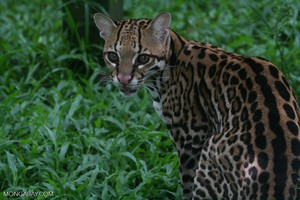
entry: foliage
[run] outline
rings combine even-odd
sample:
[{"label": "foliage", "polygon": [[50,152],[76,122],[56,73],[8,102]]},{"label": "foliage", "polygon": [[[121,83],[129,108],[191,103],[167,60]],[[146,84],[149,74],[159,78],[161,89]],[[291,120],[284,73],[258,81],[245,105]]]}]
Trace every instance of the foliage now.
[{"label": "foliage", "polygon": [[[67,19],[69,25],[76,33],[76,22],[63,10],[67,4],[60,1],[43,0],[21,1],[15,4],[13,0],[0,1],[0,119],[0,192],[15,191],[53,191],[54,195],[48,198],[55,199],[92,199],[99,196],[103,199],[180,199],[181,193],[179,181],[178,159],[165,127],[152,108],[149,96],[143,90],[134,98],[122,98],[112,86],[101,87],[94,81],[99,71],[103,69],[100,58],[87,50],[91,47],[77,36],[77,47],[71,44],[62,28],[62,18]],[[299,2],[290,0],[282,1],[229,1],[219,0],[199,2],[195,0],[187,1],[149,1],[134,0],[126,1],[124,6],[126,17],[152,17],[159,12],[170,11],[173,17],[171,28],[188,38],[216,44],[225,49],[249,55],[258,55],[270,59],[281,68],[290,80],[298,95],[300,94],[300,45]],[[75,60],[80,61],[86,70],[85,74],[70,65]],[[102,6],[86,1],[88,5],[103,11]],[[25,195],[24,199],[31,199]],[[102,47],[97,47],[100,52]],[[43,199],[44,195],[37,198]]]}]

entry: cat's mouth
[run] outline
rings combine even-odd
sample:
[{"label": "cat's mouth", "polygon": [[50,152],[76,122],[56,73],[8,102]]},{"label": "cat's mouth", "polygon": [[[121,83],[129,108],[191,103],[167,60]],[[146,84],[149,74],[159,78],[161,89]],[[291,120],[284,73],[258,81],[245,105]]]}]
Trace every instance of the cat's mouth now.
[{"label": "cat's mouth", "polygon": [[138,90],[138,88],[126,87],[121,87],[120,90],[120,92],[122,95],[127,97],[132,96],[136,94]]}]

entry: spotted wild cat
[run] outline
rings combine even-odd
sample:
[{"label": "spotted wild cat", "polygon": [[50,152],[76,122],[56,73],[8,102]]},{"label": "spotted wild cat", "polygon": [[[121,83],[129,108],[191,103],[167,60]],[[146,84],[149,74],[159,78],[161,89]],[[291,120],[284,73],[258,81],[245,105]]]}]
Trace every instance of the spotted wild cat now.
[{"label": "spotted wild cat", "polygon": [[108,74],[102,75],[102,82],[111,83],[120,88],[121,95],[129,96],[134,95],[141,85],[147,89],[153,98],[153,106],[165,122],[170,133],[180,159],[181,180],[185,199],[300,199],[298,178],[300,173],[300,132],[299,109],[292,89],[285,77],[273,63],[258,57],[249,57],[225,51],[215,46],[185,39],[169,28],[171,17],[169,13],[161,13],[152,20],[144,19],[131,19],[120,21],[113,21],[109,18],[101,14],[94,14],[94,20],[100,32],[100,36],[105,40],[104,53],[104,58],[112,72]]}]

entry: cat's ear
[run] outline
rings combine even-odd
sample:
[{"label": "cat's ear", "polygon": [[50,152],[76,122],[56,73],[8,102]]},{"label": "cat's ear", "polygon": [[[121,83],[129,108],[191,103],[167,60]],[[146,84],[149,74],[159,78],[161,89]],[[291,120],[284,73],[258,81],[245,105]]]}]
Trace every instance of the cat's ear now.
[{"label": "cat's ear", "polygon": [[104,40],[106,40],[112,32],[113,30],[117,28],[117,27],[113,21],[108,17],[100,13],[96,13],[94,16],[94,21],[98,29],[99,29],[100,35]]},{"label": "cat's ear", "polygon": [[169,13],[165,12],[167,13],[162,13],[156,16],[151,22],[148,27],[152,32],[157,39],[161,40],[163,43],[169,34],[168,28],[169,28],[171,21],[171,17],[170,13]]}]

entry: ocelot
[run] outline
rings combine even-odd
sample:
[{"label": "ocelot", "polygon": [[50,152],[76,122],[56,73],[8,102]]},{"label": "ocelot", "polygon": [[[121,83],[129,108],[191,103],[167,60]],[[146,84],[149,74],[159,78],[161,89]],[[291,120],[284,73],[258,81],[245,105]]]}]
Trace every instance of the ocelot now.
[{"label": "ocelot", "polygon": [[147,89],[152,96],[154,108],[165,122],[170,133],[178,154],[180,162],[180,175],[185,199],[300,199],[299,183],[300,167],[300,119],[299,109],[292,88],[283,74],[275,65],[264,59],[257,57],[250,57],[228,52],[215,46],[185,39],[169,28],[172,16],[168,13],[161,13],[152,20],[146,19],[133,19],[114,21],[99,13],[94,15],[94,21],[100,32],[100,36],[105,40],[104,51],[104,58],[111,71],[102,75],[101,83],[112,83],[118,87],[122,95],[129,96],[134,95],[141,86]]}]

